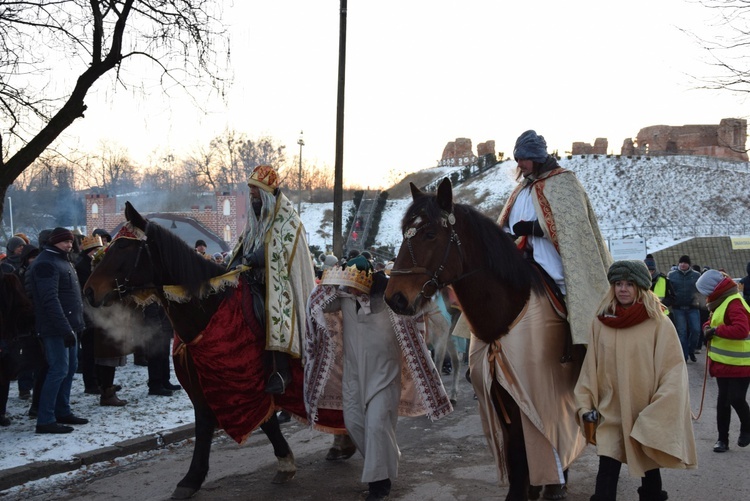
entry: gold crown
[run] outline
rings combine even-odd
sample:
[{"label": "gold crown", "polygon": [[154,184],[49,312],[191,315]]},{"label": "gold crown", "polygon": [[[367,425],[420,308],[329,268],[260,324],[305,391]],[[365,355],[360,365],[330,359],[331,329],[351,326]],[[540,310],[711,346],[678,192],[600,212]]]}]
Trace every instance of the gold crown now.
[{"label": "gold crown", "polygon": [[371,288],[373,283],[373,277],[371,273],[365,270],[359,270],[353,265],[344,269],[338,267],[329,269],[324,272],[321,278],[321,284],[328,285],[340,285],[352,287],[365,293],[369,294]]},{"label": "gold crown", "polygon": [[97,235],[98,236],[90,236],[84,237],[81,243],[81,249],[85,251],[97,247],[102,247],[103,245],[101,237]]},{"label": "gold crown", "polygon": [[279,180],[276,172],[270,165],[260,165],[255,168],[252,173],[248,182],[248,186],[256,186],[259,188],[272,193],[279,185]]}]

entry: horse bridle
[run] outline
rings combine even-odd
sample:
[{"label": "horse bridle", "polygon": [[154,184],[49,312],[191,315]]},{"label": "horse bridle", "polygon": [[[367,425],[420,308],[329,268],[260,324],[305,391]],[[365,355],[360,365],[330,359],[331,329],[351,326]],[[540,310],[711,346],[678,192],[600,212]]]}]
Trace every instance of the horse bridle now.
[{"label": "horse bridle", "polygon": [[[139,239],[139,244],[134,264],[127,276],[125,277],[124,281],[121,285],[116,277],[115,280],[115,291],[118,293],[120,301],[126,296],[136,291],[149,289],[153,289],[153,286],[128,286],[131,277],[137,268],[139,264],[144,251],[148,257],[149,263],[153,263],[150,249],[145,236],[148,230],[148,221],[143,231],[144,233],[144,237]],[[130,238],[128,237],[119,237],[122,238]]]},{"label": "horse bridle", "polygon": [[[412,260],[412,267],[404,269],[393,268],[390,273],[392,275],[404,275],[423,274],[430,277],[422,286],[418,295],[427,298],[431,297],[436,292],[447,286],[457,282],[480,270],[476,269],[467,273],[463,273],[456,278],[442,283],[439,279],[440,274],[444,271],[454,241],[458,251],[462,270],[464,265],[464,255],[460,239],[454,227],[456,222],[454,213],[444,213],[444,217],[441,221],[443,227],[450,227],[450,236],[448,242],[444,251],[442,261],[435,271],[431,272],[425,267],[418,265],[411,243],[411,239],[422,229],[432,223],[428,221],[419,226],[409,228],[404,232],[403,237]],[[434,287],[435,291],[431,294],[426,294],[426,290],[428,286]]]}]

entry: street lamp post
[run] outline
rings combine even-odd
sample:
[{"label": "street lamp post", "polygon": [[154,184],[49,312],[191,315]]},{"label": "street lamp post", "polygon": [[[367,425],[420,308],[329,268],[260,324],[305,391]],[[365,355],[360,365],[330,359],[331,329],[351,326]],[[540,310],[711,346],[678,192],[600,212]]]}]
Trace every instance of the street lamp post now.
[{"label": "street lamp post", "polygon": [[300,131],[300,135],[297,143],[300,147],[299,158],[298,183],[298,214],[302,213],[301,212],[301,205],[302,189],[301,185],[302,171],[302,148],[305,144],[303,138],[303,131]]},{"label": "street lamp post", "polygon": [[10,196],[8,197],[9,207],[10,225],[11,231],[11,235],[15,234],[14,230],[13,215],[12,199]]}]

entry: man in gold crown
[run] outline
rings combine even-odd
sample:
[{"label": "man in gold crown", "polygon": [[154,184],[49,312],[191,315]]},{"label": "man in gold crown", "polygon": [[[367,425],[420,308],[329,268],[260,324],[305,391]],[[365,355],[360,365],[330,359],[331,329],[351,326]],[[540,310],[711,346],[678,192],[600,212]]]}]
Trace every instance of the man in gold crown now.
[{"label": "man in gold crown", "polygon": [[388,279],[383,272],[374,272],[369,261],[361,255],[348,261],[345,270],[337,267],[326,271],[308,302],[308,328],[305,339],[305,402],[310,423],[317,429],[339,435],[347,432],[364,458],[361,481],[369,484],[368,501],[382,500],[389,496],[392,481],[397,478],[400,453],[396,439],[396,424],[399,415],[411,416],[426,415],[431,419],[437,419],[451,412],[452,408],[438,372],[433,363],[415,318],[395,315],[385,303],[383,295]]},{"label": "man in gold crown", "polygon": [[271,166],[263,165],[254,168],[249,181],[251,207],[248,211],[246,227],[233,251],[228,269],[233,269],[240,265],[251,267],[246,274],[252,290],[255,316],[266,331],[266,354],[264,361],[267,371],[266,393],[283,394],[292,380],[289,365],[289,357],[301,359],[301,337],[304,332],[306,322],[305,307],[307,299],[315,284],[314,270],[306,239],[305,229],[290,200],[280,191],[278,175]]}]

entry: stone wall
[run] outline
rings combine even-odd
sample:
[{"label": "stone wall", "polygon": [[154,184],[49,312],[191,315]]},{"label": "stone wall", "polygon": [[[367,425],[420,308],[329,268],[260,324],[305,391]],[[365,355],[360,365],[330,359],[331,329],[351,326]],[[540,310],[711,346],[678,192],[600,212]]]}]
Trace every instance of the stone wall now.
[{"label": "stone wall", "polygon": [[[717,125],[689,125],[677,126],[659,125],[649,126],[641,129],[635,139],[627,138],[623,141],[620,154],[624,156],[641,155],[657,156],[672,155],[685,155],[708,156],[732,160],[749,161],[746,150],[747,132],[747,121],[743,119],[725,118]],[[571,155],[589,154],[606,154],[607,146],[607,138],[597,138],[593,147],[589,143],[577,142],[572,143]]]}]

